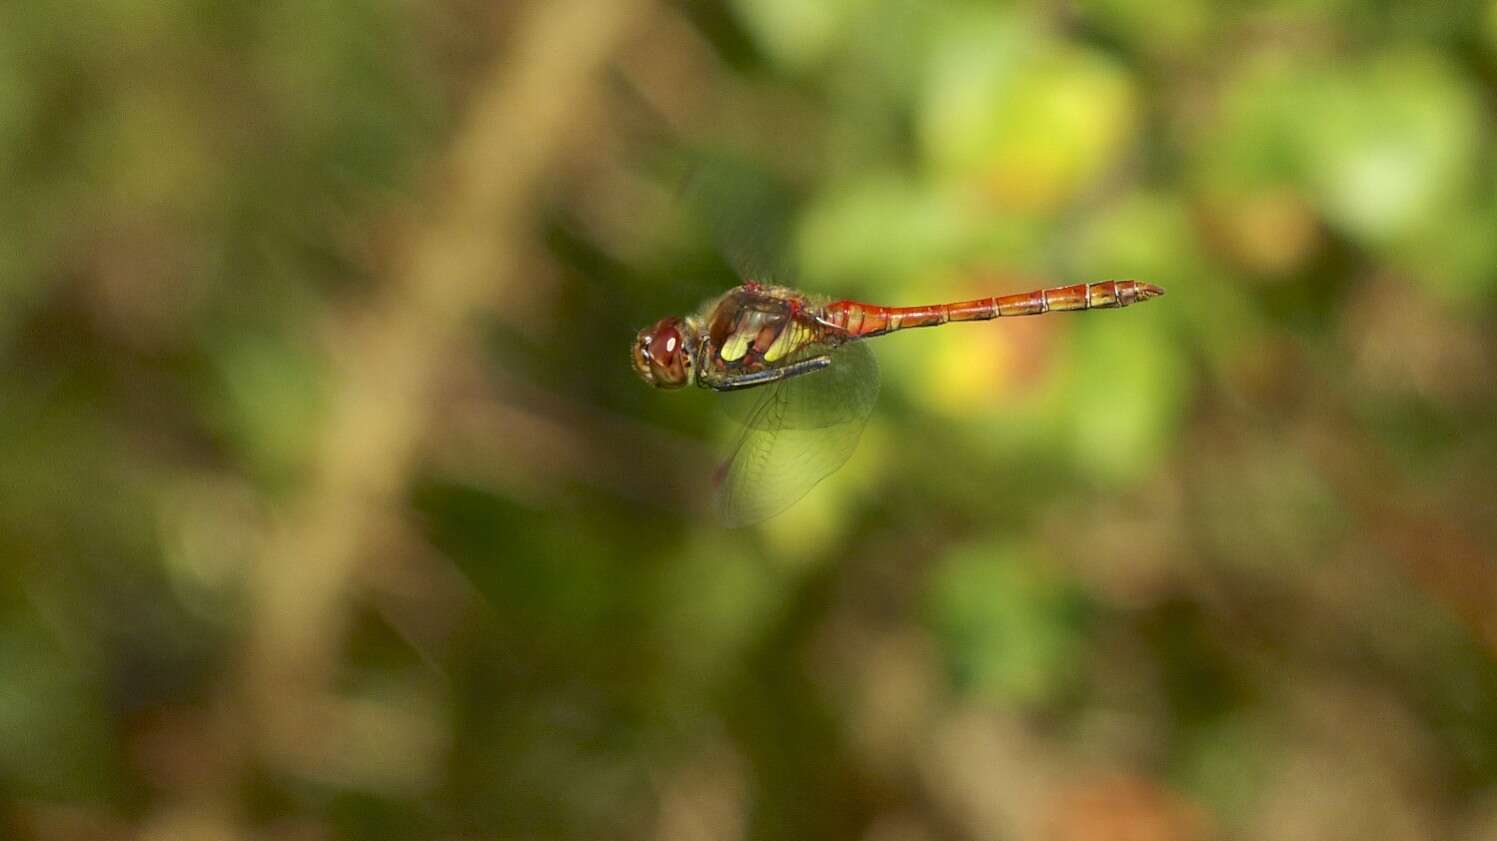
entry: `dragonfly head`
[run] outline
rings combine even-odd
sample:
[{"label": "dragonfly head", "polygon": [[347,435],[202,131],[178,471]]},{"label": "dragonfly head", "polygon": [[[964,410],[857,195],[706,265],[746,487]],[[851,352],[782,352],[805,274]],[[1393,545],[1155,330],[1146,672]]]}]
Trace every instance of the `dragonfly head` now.
[{"label": "dragonfly head", "polygon": [[695,328],[688,322],[676,317],[668,317],[638,332],[631,348],[634,369],[645,382],[662,389],[675,389],[690,385],[694,379],[693,360],[697,337]]}]

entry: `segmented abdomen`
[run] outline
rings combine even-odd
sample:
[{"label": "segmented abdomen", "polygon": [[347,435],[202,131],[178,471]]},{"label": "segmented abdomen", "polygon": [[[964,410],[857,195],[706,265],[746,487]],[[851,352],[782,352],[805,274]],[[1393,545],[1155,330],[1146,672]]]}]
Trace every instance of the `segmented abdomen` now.
[{"label": "segmented abdomen", "polygon": [[1163,294],[1157,286],[1129,280],[1046,288],[1028,292],[961,302],[909,307],[888,307],[844,300],[827,304],[819,320],[824,324],[854,337],[876,336],[903,329],[938,325],[950,322],[970,321],[1062,311],[1117,308]]}]

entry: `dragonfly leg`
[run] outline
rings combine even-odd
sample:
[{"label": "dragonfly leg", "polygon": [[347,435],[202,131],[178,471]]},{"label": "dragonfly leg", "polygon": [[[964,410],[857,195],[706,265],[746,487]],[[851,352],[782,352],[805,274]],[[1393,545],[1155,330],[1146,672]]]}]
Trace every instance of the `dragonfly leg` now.
[{"label": "dragonfly leg", "polygon": [[786,366],[743,374],[726,375],[710,379],[706,382],[711,388],[721,391],[736,390],[776,382],[820,370],[830,365],[832,361],[829,355],[821,355],[796,362]]}]

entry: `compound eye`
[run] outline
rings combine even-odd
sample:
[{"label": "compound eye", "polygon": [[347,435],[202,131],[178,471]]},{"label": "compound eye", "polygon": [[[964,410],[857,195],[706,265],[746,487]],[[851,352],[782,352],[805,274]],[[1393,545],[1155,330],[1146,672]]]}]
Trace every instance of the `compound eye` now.
[{"label": "compound eye", "polygon": [[665,388],[679,388],[688,384],[690,377],[688,370],[690,362],[683,337],[678,327],[680,320],[676,318],[668,318],[660,321],[655,326],[644,354],[649,359],[655,386]]},{"label": "compound eye", "polygon": [[648,348],[647,354],[654,363],[661,366],[668,367],[677,362],[676,356],[682,351],[682,337],[671,321],[663,321],[658,325]]}]

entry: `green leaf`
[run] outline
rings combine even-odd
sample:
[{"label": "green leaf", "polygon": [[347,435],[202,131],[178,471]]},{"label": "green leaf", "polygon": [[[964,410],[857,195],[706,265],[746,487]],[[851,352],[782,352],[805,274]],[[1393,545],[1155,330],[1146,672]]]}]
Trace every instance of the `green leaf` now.
[{"label": "green leaf", "polygon": [[1086,645],[1085,622],[1088,605],[1076,585],[1047,563],[1043,555],[1026,546],[1002,543],[985,543],[958,547],[946,555],[932,573],[928,595],[930,621],[941,642],[959,688],[1004,703],[1037,704],[1050,700],[1076,677]]}]

